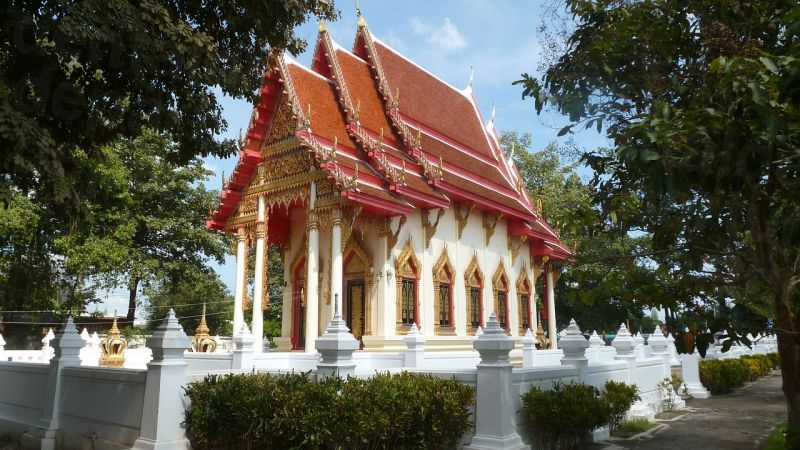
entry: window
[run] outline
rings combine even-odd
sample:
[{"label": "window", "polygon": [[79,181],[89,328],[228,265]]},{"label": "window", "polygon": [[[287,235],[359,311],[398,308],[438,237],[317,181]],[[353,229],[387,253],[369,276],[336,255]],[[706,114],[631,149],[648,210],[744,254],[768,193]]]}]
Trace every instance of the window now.
[{"label": "window", "polygon": [[415,323],[415,317],[416,307],[415,294],[416,280],[407,278],[402,278],[401,295],[401,318],[403,326],[409,326]]},{"label": "window", "polygon": [[446,283],[439,283],[439,315],[438,322],[440,327],[450,327],[453,325],[452,314],[452,310],[451,285]]},{"label": "window", "polygon": [[522,331],[524,332],[530,327],[529,320],[530,322],[529,303],[529,294],[522,294],[520,297],[520,322]]},{"label": "window", "polygon": [[470,301],[469,318],[471,327],[476,328],[481,325],[481,292],[480,288],[474,287],[470,289]]},{"label": "window", "polygon": [[500,326],[504,329],[508,329],[507,312],[507,299],[505,291],[497,291],[497,307],[496,316]]}]

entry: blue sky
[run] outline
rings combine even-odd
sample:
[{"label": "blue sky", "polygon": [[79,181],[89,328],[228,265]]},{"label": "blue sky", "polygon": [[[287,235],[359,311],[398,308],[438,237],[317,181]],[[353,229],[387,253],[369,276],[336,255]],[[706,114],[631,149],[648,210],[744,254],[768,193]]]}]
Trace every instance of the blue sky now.
[{"label": "blue sky", "polygon": [[[523,72],[536,73],[541,51],[537,29],[541,22],[541,2],[499,1],[396,1],[360,0],[360,7],[374,36],[388,44],[418,64],[452,85],[463,89],[474,69],[473,89],[485,121],[489,120],[493,105],[496,109],[495,122],[499,130],[516,130],[533,134],[533,151],[539,150],[552,141],[566,141],[568,137],[556,138],[557,131],[567,123],[564,118],[552,113],[535,114],[532,100],[521,100],[521,87],[511,85]],[[334,39],[345,48],[352,48],[357,25],[354,2],[339,0],[334,4],[341,13],[340,20],[326,24]],[[240,128],[246,128],[252,107],[245,102],[224,98],[221,102],[229,128],[221,137],[236,137]],[[230,176],[236,160],[232,157],[227,159],[208,158],[205,165],[216,173],[206,184],[209,189],[220,190],[222,173]],[[307,51],[296,57],[302,64],[309,65],[319,27],[314,19],[296,29],[298,36],[308,42]],[[605,139],[592,130],[572,136],[576,143],[588,150],[608,144]],[[234,258],[228,257],[225,264],[216,267],[223,281],[233,290]],[[126,293],[108,294],[103,310],[124,309],[127,301]]]}]

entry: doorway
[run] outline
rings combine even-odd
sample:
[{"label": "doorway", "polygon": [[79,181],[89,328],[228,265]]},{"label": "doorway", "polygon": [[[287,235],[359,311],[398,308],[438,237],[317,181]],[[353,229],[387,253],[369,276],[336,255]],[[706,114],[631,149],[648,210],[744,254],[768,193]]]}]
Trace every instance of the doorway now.
[{"label": "doorway", "polygon": [[354,337],[359,340],[362,338],[365,328],[365,287],[364,278],[347,280],[346,285],[346,290],[345,301],[343,307],[347,325]]}]

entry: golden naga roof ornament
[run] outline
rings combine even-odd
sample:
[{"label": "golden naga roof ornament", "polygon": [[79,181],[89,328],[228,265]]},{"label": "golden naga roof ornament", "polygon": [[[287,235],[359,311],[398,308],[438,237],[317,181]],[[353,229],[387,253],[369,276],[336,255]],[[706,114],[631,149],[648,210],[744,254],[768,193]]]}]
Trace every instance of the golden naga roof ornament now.
[{"label": "golden naga roof ornament", "polygon": [[192,340],[192,352],[212,353],[216,351],[217,345],[216,341],[210,336],[210,331],[206,322],[206,306],[204,302],[203,306],[203,310],[201,318],[195,334]]},{"label": "golden naga roof ornament", "polygon": [[101,355],[99,362],[101,366],[112,367],[122,367],[125,361],[124,352],[127,347],[127,343],[125,339],[121,337],[120,331],[117,325],[117,315],[115,310],[112,326],[108,333],[107,337],[100,341]]},{"label": "golden naga roof ornament", "polygon": [[357,99],[357,100],[355,108],[354,107],[353,119],[356,123],[360,121],[360,108],[361,104],[360,99]]},{"label": "golden naga roof ornament", "polygon": [[303,129],[307,130],[310,129],[311,125],[311,106],[310,102],[307,106],[307,112],[304,118],[303,119]]}]

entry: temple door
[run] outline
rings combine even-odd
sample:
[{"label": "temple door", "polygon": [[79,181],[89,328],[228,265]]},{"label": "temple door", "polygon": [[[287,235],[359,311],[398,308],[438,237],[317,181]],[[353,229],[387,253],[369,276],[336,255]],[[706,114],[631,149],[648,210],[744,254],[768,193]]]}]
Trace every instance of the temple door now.
[{"label": "temple door", "polygon": [[365,325],[365,284],[363,278],[347,279],[346,294],[346,298],[344,304],[344,311],[347,325],[353,335],[357,339],[361,339],[364,333]]},{"label": "temple door", "polygon": [[292,330],[291,341],[293,346],[293,350],[303,350],[305,347],[305,300],[304,296],[305,278],[295,279],[292,300]]}]

